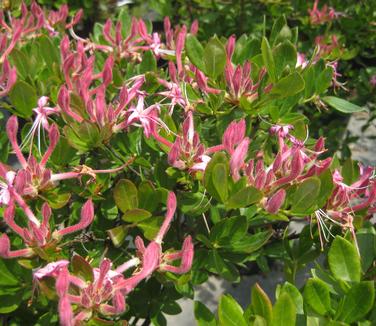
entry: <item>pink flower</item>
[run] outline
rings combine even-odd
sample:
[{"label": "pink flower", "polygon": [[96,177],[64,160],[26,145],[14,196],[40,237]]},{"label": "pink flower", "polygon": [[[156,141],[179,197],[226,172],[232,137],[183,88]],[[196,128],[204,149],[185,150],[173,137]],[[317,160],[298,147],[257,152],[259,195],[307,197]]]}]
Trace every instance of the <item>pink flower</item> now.
[{"label": "pink flower", "polygon": [[239,180],[240,176],[239,172],[244,165],[244,161],[247,155],[248,149],[250,143],[250,139],[246,137],[240,143],[236,148],[234,152],[232,153],[230,161],[230,170],[234,180],[236,181]]},{"label": "pink flower", "polygon": [[15,67],[11,68],[11,67],[6,57],[2,65],[0,77],[0,97],[4,97],[5,96],[9,93],[13,86],[16,82],[17,78],[17,72]]},{"label": "pink flower", "polygon": [[[50,263],[34,272],[34,278],[39,284],[43,283],[45,277],[51,277],[56,279],[55,288],[59,298],[59,309],[60,323],[64,325],[73,325],[77,323],[87,321],[96,313],[106,316],[121,314],[125,311],[126,296],[142,281],[149,278],[156,270],[181,274],[190,271],[193,259],[193,244],[190,236],[185,238],[181,251],[162,253],[162,245],[163,239],[168,230],[176,209],[176,196],[171,191],[168,196],[166,217],[155,239],[146,246],[140,237],[136,237],[135,242],[139,257],[132,258],[113,270],[111,261],[105,257],[98,268],[93,268],[83,260],[80,264],[87,264],[86,268],[92,276],[92,281],[84,280],[68,271],[68,262],[64,260]],[[132,275],[126,278],[123,274],[128,269],[141,265]],[[180,259],[180,266],[173,266],[169,263]],[[0,253],[2,252],[1,245],[4,240],[0,239]],[[75,308],[73,312],[72,304]]]},{"label": "pink flower", "polygon": [[268,199],[265,205],[265,209],[268,213],[272,214],[276,214],[279,210],[280,208],[283,204],[285,200],[286,195],[286,191],[282,188],[281,188],[269,198]]},{"label": "pink flower", "polygon": [[[22,238],[27,248],[22,250],[10,251],[10,244],[7,236],[3,233],[2,240],[3,249],[0,253],[1,258],[10,258],[23,256],[28,257],[38,254],[39,255],[47,246],[51,251],[51,248],[56,246],[63,236],[82,230],[92,223],[94,216],[94,210],[92,201],[88,200],[84,205],[81,211],[81,219],[77,224],[59,230],[51,231],[49,222],[52,211],[46,203],[42,206],[42,222],[37,218],[26,204],[23,208],[29,219],[28,226],[27,228],[21,227],[15,223],[15,208],[13,203],[9,204],[4,213],[4,220],[8,227]],[[61,265],[50,265],[49,269],[41,270],[39,274],[36,275],[37,278],[45,276],[49,273],[53,273],[55,267],[61,267]]]},{"label": "pink flower", "polygon": [[314,4],[312,9],[308,9],[308,10],[310,17],[310,21],[312,25],[317,25],[332,21],[337,18],[341,14],[337,12],[331,7],[329,7],[325,4],[320,11],[318,8],[318,4],[319,0],[315,0]]},{"label": "pink flower", "polygon": [[193,172],[201,170],[201,171],[205,170],[207,164],[210,160],[209,156],[205,154],[205,149],[204,145],[200,143],[199,134],[194,130],[193,115],[191,111],[189,111],[186,118],[183,123],[183,135],[177,137],[174,143],[170,148],[168,156],[168,160],[169,164],[179,169],[188,169]]}]

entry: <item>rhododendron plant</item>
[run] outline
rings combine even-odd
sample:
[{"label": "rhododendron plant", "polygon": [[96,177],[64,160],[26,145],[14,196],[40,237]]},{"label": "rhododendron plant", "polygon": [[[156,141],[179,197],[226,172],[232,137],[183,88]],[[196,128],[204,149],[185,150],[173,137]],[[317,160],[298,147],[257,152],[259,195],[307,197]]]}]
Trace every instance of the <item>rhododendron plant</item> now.
[{"label": "rhododendron plant", "polygon": [[[293,284],[298,270],[330,248],[341,246],[342,255],[329,253],[330,269],[347,297],[356,282],[367,287],[372,298],[371,281],[360,281],[374,276],[371,265],[376,255],[368,254],[360,270],[360,263],[340,277],[336,266],[346,254],[364,255],[366,239],[373,244],[372,214],[376,212],[375,168],[341,158],[326,148],[328,139],[311,128],[305,109],[325,115],[335,110],[347,113],[362,111],[361,107],[340,98],[342,77],[337,69],[340,58],[333,53],[346,53],[339,37],[320,36],[310,50],[299,48],[297,29],[291,29],[283,16],[274,24],[271,33],[236,36],[202,39],[198,22],[174,26],[167,16],[160,31],[146,19],[132,17],[124,10],[101,23],[97,22],[87,38],[80,28],[83,11],[71,12],[65,4],[51,12],[33,1],[21,3],[20,8],[3,6],[0,16],[0,96],[3,109],[10,111],[4,117],[4,137],[0,137],[2,149],[0,168],[0,276],[0,315],[8,324],[115,325],[166,325],[165,315],[180,312],[177,300],[184,297],[194,299],[194,289],[214,274],[234,283],[240,280],[240,271],[254,265],[266,272],[270,259],[278,258],[284,262],[286,278]],[[311,25],[327,24],[342,16],[325,5],[319,10],[317,0],[309,14]],[[239,325],[255,324],[260,311],[252,308],[239,318]],[[334,320],[347,321],[328,310],[318,312],[328,323]],[[271,311],[269,300],[256,289],[261,309]],[[302,222],[303,231],[289,235],[292,220]],[[195,312],[202,319],[206,311],[198,302]],[[323,300],[323,307],[329,302],[329,289]],[[298,312],[313,318],[311,310]],[[324,286],[320,282],[313,300]],[[368,318],[366,308],[360,318]],[[264,317],[268,326],[271,317]]]}]

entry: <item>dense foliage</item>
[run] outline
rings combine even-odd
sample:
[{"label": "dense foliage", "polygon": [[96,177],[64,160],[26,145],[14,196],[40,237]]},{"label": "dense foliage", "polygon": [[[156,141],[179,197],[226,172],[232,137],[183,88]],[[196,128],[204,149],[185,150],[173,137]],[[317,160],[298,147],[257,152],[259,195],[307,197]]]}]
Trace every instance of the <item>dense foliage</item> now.
[{"label": "dense foliage", "polygon": [[[265,272],[275,258],[284,262],[287,283],[280,286],[274,308],[259,286],[252,288],[252,304],[244,312],[231,297],[222,297],[218,312],[219,325],[243,324],[292,325],[299,323],[375,323],[374,283],[376,248],[376,235],[371,219],[376,210],[376,189],[374,169],[335,155],[325,147],[325,135],[316,137],[309,131],[324,110],[345,115],[366,109],[342,98],[339,89],[343,88],[337,68],[339,58],[352,52],[337,46],[336,39],[300,50],[298,28],[292,28],[282,15],[271,26],[251,35],[220,37],[207,35],[197,22],[173,27],[169,19],[164,19],[162,33],[153,32],[152,22],[130,16],[124,9],[113,19],[95,24],[89,38],[81,36],[77,30],[83,15],[82,9],[70,14],[66,4],[53,11],[41,8],[34,0],[30,5],[3,4],[0,19],[0,92],[5,130],[1,137],[0,192],[1,214],[0,259],[0,313],[5,324],[76,325],[138,324],[165,325],[165,314],[178,314],[181,310],[176,301],[183,297],[194,298],[194,286],[204,283],[212,273],[232,282],[240,281],[240,272],[253,264]],[[327,255],[329,268],[317,266],[301,292],[294,286],[297,271],[322,254]],[[327,24],[343,15],[332,8],[314,8],[310,13],[311,24]],[[200,303],[196,303],[196,317],[200,325],[217,324],[215,317]],[[294,220],[307,221],[300,234],[289,234],[289,223]]]}]

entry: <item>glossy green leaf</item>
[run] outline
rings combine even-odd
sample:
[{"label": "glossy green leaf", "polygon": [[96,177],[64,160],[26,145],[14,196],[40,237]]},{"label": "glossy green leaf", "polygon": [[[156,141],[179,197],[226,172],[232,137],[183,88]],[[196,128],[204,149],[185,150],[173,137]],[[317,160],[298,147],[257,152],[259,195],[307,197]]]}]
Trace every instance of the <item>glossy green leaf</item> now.
[{"label": "glossy green leaf", "polygon": [[185,47],[186,52],[188,57],[193,64],[202,71],[206,73],[205,67],[204,60],[203,62],[204,54],[204,49],[200,42],[198,41],[196,37],[192,35],[188,35],[186,38]]},{"label": "glossy green leaf", "polygon": [[308,214],[312,212],[313,208],[312,208],[315,204],[320,193],[320,189],[321,181],[316,177],[311,177],[311,178],[304,180],[297,188],[294,194],[292,201],[292,205],[291,212],[298,214]]},{"label": "glossy green leaf", "polygon": [[375,289],[373,281],[364,281],[353,285],[341,302],[339,310],[338,310],[335,318],[350,324],[360,320],[370,311],[374,304],[375,296]]},{"label": "glossy green leaf", "polygon": [[146,238],[149,240],[153,240],[159,231],[160,228],[164,220],[164,217],[160,216],[156,216],[158,217],[151,217],[137,224],[137,226],[143,230],[144,236]]},{"label": "glossy green leaf", "polygon": [[212,181],[215,188],[220,197],[222,202],[226,201],[228,197],[228,169],[227,169],[225,164],[221,163],[219,163],[214,166],[212,174]]},{"label": "glossy green leaf", "polygon": [[345,113],[351,113],[365,111],[365,109],[359,106],[337,97],[331,96],[327,96],[322,98],[323,102],[324,102],[330,106],[338,111]]},{"label": "glossy green leaf", "polygon": [[131,223],[137,223],[151,217],[152,214],[149,211],[142,209],[135,208],[133,209],[128,210],[123,214],[122,219],[125,221]]},{"label": "glossy green leaf", "polygon": [[324,282],[317,278],[313,278],[308,280],[304,288],[304,297],[305,303],[309,305],[315,312],[321,315],[325,315],[331,311],[330,288]]},{"label": "glossy green leaf", "polygon": [[225,154],[220,152],[216,152],[208,164],[205,171],[204,180],[204,185],[206,189],[213,197],[219,201],[221,200],[221,198],[218,193],[213,183],[213,170],[215,166],[219,163],[222,163],[226,165],[228,170],[228,160]]},{"label": "glossy green leaf", "polygon": [[19,282],[17,278],[15,277],[14,273],[10,271],[5,263],[0,258],[0,285],[3,286],[14,286],[18,284]]},{"label": "glossy green leaf", "polygon": [[209,41],[204,50],[203,59],[205,66],[205,70],[204,70],[209,77],[216,78],[224,72],[224,68],[226,63],[226,53],[225,48],[221,41],[214,35]]},{"label": "glossy green leaf", "polygon": [[156,59],[153,53],[149,50],[150,51],[146,51],[143,56],[142,61],[140,64],[139,69],[140,74],[142,74],[148,72],[156,71],[157,69],[157,64]]},{"label": "glossy green leaf", "polygon": [[229,295],[223,295],[220,300],[218,309],[219,325],[222,326],[248,326],[243,316],[243,311],[241,307],[234,299],[234,298]]},{"label": "glossy green leaf", "polygon": [[125,211],[130,210],[138,207],[138,192],[137,188],[133,183],[132,181],[125,179],[123,179],[118,181],[118,182],[115,186],[113,196],[114,194],[114,199],[117,206],[122,212],[127,212]]},{"label": "glossy green leaf", "polygon": [[15,83],[12,89],[9,94],[10,100],[15,110],[19,116],[26,118],[30,117],[32,113],[33,108],[37,107],[37,102],[38,98],[35,89],[31,85],[25,82],[20,80]]},{"label": "glossy green leaf", "polygon": [[211,312],[204,304],[199,301],[195,301],[194,304],[194,313],[196,321],[198,326],[216,326],[216,322],[215,317]]},{"label": "glossy green leaf", "polygon": [[352,243],[345,239],[341,237],[337,236],[334,240],[329,250],[328,257],[329,267],[335,278],[339,280],[350,282],[359,282],[361,277],[361,268],[360,259],[358,255],[357,251],[355,247]]},{"label": "glossy green leaf", "polygon": [[234,217],[224,219],[219,222],[215,224],[210,233],[210,241],[215,242],[219,245],[224,245],[228,244],[230,245],[235,242],[240,241],[245,235],[247,231],[247,221],[246,217],[242,216]]},{"label": "glossy green leaf", "polygon": [[262,198],[263,196],[261,192],[257,189],[253,187],[245,187],[234,194],[229,198],[226,204],[226,207],[230,209],[241,208],[246,207],[252,204],[259,202]]},{"label": "glossy green leaf", "polygon": [[280,99],[295,95],[296,94],[300,92],[304,89],[305,84],[304,80],[298,72],[293,72],[293,73],[287,76],[282,78],[275,84],[269,94],[274,98]]},{"label": "glossy green leaf", "polygon": [[269,76],[272,81],[274,82],[276,81],[275,64],[272,51],[269,44],[268,40],[264,37],[262,40],[261,47],[261,52],[263,60],[263,62],[267,70]]},{"label": "glossy green leaf", "polygon": [[94,277],[93,270],[89,263],[82,257],[78,255],[74,255],[72,259],[71,265],[72,267],[73,273],[77,276],[87,281],[93,281]]},{"label": "glossy green leaf", "polygon": [[251,303],[254,314],[261,316],[265,319],[268,324],[269,324],[272,318],[272,304],[268,296],[267,295],[260,286],[256,283],[252,288],[251,293]]},{"label": "glossy green leaf", "polygon": [[296,309],[296,313],[299,314],[303,315],[304,314],[303,307],[303,297],[297,288],[292,284],[288,282],[286,282],[281,286],[280,291],[280,295],[283,293],[287,293],[290,297],[295,305]]},{"label": "glossy green leaf", "polygon": [[264,245],[265,245],[270,238],[273,234],[273,230],[267,230],[269,231],[258,232],[252,235],[247,235],[238,241],[232,241],[230,245],[225,248],[229,248],[233,251],[238,252],[251,253],[259,249]]},{"label": "glossy green leaf", "polygon": [[121,225],[114,228],[107,230],[107,232],[112,242],[116,248],[120,247],[123,243],[126,237],[127,233],[127,228],[124,226],[126,225]]},{"label": "glossy green leaf", "polygon": [[272,319],[271,326],[295,326],[296,316],[296,309],[295,305],[293,301],[287,293],[282,293],[279,297],[274,306],[272,312]]},{"label": "glossy green leaf", "polygon": [[8,295],[0,296],[0,314],[6,314],[15,311],[22,302],[21,296],[23,295],[19,292],[16,293],[11,295]]}]

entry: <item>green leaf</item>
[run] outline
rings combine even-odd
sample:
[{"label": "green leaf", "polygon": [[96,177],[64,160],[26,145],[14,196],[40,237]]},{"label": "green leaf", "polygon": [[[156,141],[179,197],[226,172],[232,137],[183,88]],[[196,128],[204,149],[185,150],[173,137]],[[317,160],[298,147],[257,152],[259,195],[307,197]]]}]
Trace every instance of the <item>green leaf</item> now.
[{"label": "green leaf", "polygon": [[208,255],[206,263],[207,263],[207,269],[211,272],[216,273],[220,275],[228,281],[230,282],[234,282],[238,281],[239,277],[239,275],[238,271],[234,265],[230,263],[224,261],[224,260],[220,255],[217,250],[211,250]]},{"label": "green leaf", "polygon": [[262,192],[257,189],[253,187],[247,187],[240,190],[233,195],[229,198],[225,206],[229,209],[242,208],[258,202],[262,199],[263,195]]},{"label": "green leaf", "polygon": [[315,85],[316,93],[319,94],[323,93],[331,86],[333,75],[333,68],[329,67],[326,67],[317,77],[315,81]]},{"label": "green leaf", "polygon": [[271,31],[270,36],[270,40],[271,44],[274,44],[283,27],[287,25],[287,23],[286,19],[284,15],[280,15],[274,22]]},{"label": "green leaf", "polygon": [[248,235],[236,242],[234,241],[227,247],[229,248],[233,251],[238,252],[250,253],[254,252],[259,249],[264,245],[265,245],[270,238],[273,234],[273,230],[267,230],[269,231],[259,232],[255,233],[257,234],[252,235]]},{"label": "green leaf", "polygon": [[365,109],[340,98],[339,98],[332,96],[327,96],[322,98],[323,101],[330,106],[338,111],[345,113],[351,113],[365,111]]},{"label": "green leaf", "polygon": [[216,322],[215,317],[211,312],[204,304],[199,301],[195,301],[194,304],[194,313],[196,321],[198,326],[216,326]]},{"label": "green leaf", "polygon": [[61,188],[57,188],[50,191],[44,193],[43,196],[47,201],[49,205],[52,209],[59,209],[65,206],[68,202],[71,197],[71,193],[59,193],[60,189]]},{"label": "green leaf", "polygon": [[337,312],[336,319],[343,321],[350,324],[360,320],[370,311],[374,304],[375,296],[375,290],[373,281],[364,281],[357,284],[354,284],[349,291],[345,296],[340,304],[340,307]]},{"label": "green leaf", "polygon": [[321,181],[316,177],[312,177],[305,180],[299,185],[295,191],[292,202],[292,206],[291,211],[297,214],[309,214],[314,208],[318,197],[320,193],[320,189]]},{"label": "green leaf", "polygon": [[228,170],[225,164],[221,163],[219,163],[214,166],[212,174],[212,181],[215,188],[220,197],[222,202],[226,201],[228,197]]},{"label": "green leaf", "polygon": [[7,267],[3,260],[0,259],[0,285],[3,286],[14,286],[18,284],[19,284],[19,282],[15,276]]},{"label": "green leaf", "polygon": [[297,58],[297,52],[295,47],[291,42],[286,40],[275,48],[273,51],[273,55],[275,59],[275,63],[277,74],[279,77],[283,71],[287,66],[291,69],[294,69],[296,64]]},{"label": "green leaf", "polygon": [[225,67],[226,61],[226,53],[225,48],[221,41],[219,40],[217,36],[213,36],[209,41],[204,50],[203,59],[205,66],[205,71],[208,76],[216,79],[219,75],[223,73]]},{"label": "green leaf", "polygon": [[267,70],[269,76],[272,81],[275,82],[276,80],[275,68],[275,64],[272,51],[271,50],[268,40],[264,37],[263,37],[261,45],[261,52],[263,60],[263,62]]},{"label": "green leaf", "polygon": [[247,231],[248,226],[247,224],[247,220],[245,216],[240,216],[234,217],[224,219],[219,222],[215,224],[210,233],[210,241],[218,244],[219,245],[230,245],[234,242],[240,241],[245,235]]},{"label": "green leaf", "polygon": [[123,243],[127,234],[127,228],[123,225],[121,225],[114,228],[107,230],[107,232],[111,240],[116,248],[119,248]]},{"label": "green leaf", "polygon": [[285,282],[281,288],[279,296],[280,295],[283,293],[287,293],[290,297],[294,303],[296,308],[296,313],[299,314],[303,315],[304,314],[303,305],[303,298],[301,294],[297,288],[292,284],[288,282]]},{"label": "green leaf", "polygon": [[304,288],[304,297],[305,303],[309,305],[315,312],[321,315],[325,315],[331,311],[330,292],[328,285],[324,282],[317,278],[313,278],[308,280]]},{"label": "green leaf", "polygon": [[271,326],[295,326],[296,316],[296,309],[295,305],[293,301],[287,293],[282,293],[279,297],[276,303],[273,308],[272,315],[272,319]]},{"label": "green leaf", "polygon": [[157,207],[159,203],[159,197],[160,197],[158,193],[153,186],[149,181],[144,181],[139,184],[138,188],[139,206],[140,208],[145,209],[151,212],[153,212]]},{"label": "green leaf", "polygon": [[127,212],[125,211],[130,210],[138,207],[138,191],[136,187],[133,183],[133,182],[127,179],[121,179],[123,180],[119,180],[114,189],[113,195],[114,197],[115,202],[117,206],[122,212]]},{"label": "green leaf", "polygon": [[21,51],[16,48],[15,49],[14,48],[9,56],[11,62],[17,69],[17,74],[24,79],[29,75],[30,71],[30,61],[26,55]]},{"label": "green leaf", "polygon": [[8,295],[0,296],[0,314],[6,314],[15,311],[21,303],[22,302],[21,295],[22,297],[22,293],[18,292],[17,293],[10,295]]},{"label": "green leaf", "polygon": [[51,71],[54,65],[59,65],[60,61],[60,54],[57,47],[50,38],[45,35],[40,35],[37,39],[38,48],[41,56],[45,62],[48,69]]},{"label": "green leaf", "polygon": [[267,324],[269,324],[272,318],[272,304],[268,296],[267,295],[257,283],[252,287],[251,294],[251,301],[252,307],[254,314],[261,316],[266,320]]},{"label": "green leaf", "polygon": [[220,201],[221,199],[213,183],[213,170],[216,165],[216,164],[221,163],[225,164],[228,170],[228,160],[225,154],[220,152],[216,152],[208,164],[205,171],[204,180],[204,185],[206,189],[216,200]]},{"label": "green leaf", "polygon": [[304,80],[298,72],[293,72],[293,73],[287,76],[280,79],[273,87],[269,94],[273,98],[280,99],[295,95],[304,89],[305,84]]},{"label": "green leaf", "polygon": [[204,60],[203,62],[204,54],[204,49],[201,44],[197,39],[196,37],[192,35],[188,35],[186,38],[185,47],[186,52],[188,57],[193,64],[200,70],[204,72],[206,72],[205,67]]},{"label": "green leaf", "polygon": [[35,90],[32,86],[27,83],[23,81],[17,81],[10,92],[9,95],[10,100],[14,108],[18,115],[24,118],[30,117],[32,113],[32,109],[37,106],[37,95]]},{"label": "green leaf", "polygon": [[164,217],[160,216],[156,216],[158,217],[151,217],[137,224],[138,227],[142,229],[144,233],[144,237],[148,239],[149,240],[153,240],[154,238],[157,234],[164,220]]},{"label": "green leaf", "polygon": [[360,259],[358,255],[357,251],[354,245],[350,242],[341,237],[336,236],[329,250],[328,257],[329,266],[331,271],[336,279],[345,281],[350,282],[359,282],[361,277],[361,268]]},{"label": "green leaf", "polygon": [[82,257],[78,255],[74,255],[72,259],[72,263],[71,263],[73,271],[74,274],[79,277],[85,280],[90,282],[93,281],[94,277],[93,270],[89,263]]},{"label": "green leaf", "polygon": [[196,216],[200,215],[209,209],[210,209],[211,206],[208,199],[203,193],[198,192],[190,193],[192,192],[188,193],[184,193],[179,196],[179,203],[181,211],[185,214],[189,214],[191,216]]},{"label": "green leaf", "polygon": [[218,309],[219,325],[222,326],[247,326],[246,321],[243,316],[243,311],[241,307],[234,299],[234,298],[229,295],[223,295],[220,300]]},{"label": "green leaf", "polygon": [[73,158],[74,158],[76,153],[76,149],[75,149],[69,145],[69,143],[66,138],[61,136],[58,143],[53,152],[50,159],[54,163],[60,165],[65,165],[71,162]]},{"label": "green leaf", "polygon": [[127,222],[133,223],[137,223],[142,221],[150,217],[151,217],[152,214],[148,211],[143,209],[135,208],[133,209],[127,210],[122,217],[123,220]]},{"label": "green leaf", "polygon": [[150,50],[145,52],[144,53],[142,57],[142,61],[140,64],[139,69],[139,73],[142,74],[147,72],[156,71],[157,69],[157,64],[156,59],[153,53]]}]

